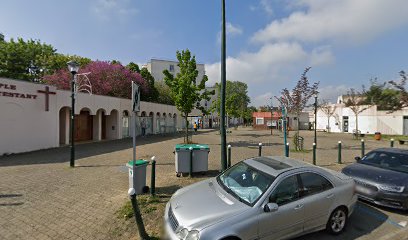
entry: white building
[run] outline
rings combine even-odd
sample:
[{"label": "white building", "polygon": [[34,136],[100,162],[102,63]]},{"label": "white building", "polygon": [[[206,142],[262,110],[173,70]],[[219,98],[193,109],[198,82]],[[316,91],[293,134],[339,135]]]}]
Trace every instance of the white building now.
[{"label": "white building", "polygon": [[[0,78],[0,155],[56,147],[69,144],[70,140],[69,130],[71,102],[71,91],[57,90],[56,87],[24,81]],[[105,96],[78,93],[76,97],[75,114],[75,141],[100,141],[106,139],[119,139],[132,136],[131,100]],[[167,133],[175,132],[177,128],[182,128],[183,124],[180,112],[174,106],[145,102],[141,102],[141,110],[135,120],[137,134],[141,134],[140,123],[145,120],[146,126],[146,134]]]},{"label": "white building", "polygon": [[[358,130],[362,133],[374,134],[376,132],[380,132],[383,134],[408,135],[408,108],[390,113],[391,112],[377,110],[377,106],[365,106],[369,108],[358,114]],[[317,116],[317,129],[322,130],[327,130],[329,126],[331,132],[344,132],[353,133],[356,127],[356,118],[354,112],[349,108],[345,106],[342,97],[340,96],[336,104],[332,104],[331,107],[335,108],[335,112],[330,118],[330,124],[328,124],[328,116],[320,109],[318,109]]]},{"label": "white building", "polygon": [[[173,61],[157,59],[152,59],[147,63],[146,67],[148,71],[149,71],[156,81],[163,81],[165,76],[164,75],[162,71],[167,70],[175,76],[176,76],[176,74],[180,72],[180,68],[177,66],[178,62],[177,61]],[[201,80],[205,74],[205,66],[206,65],[197,63],[196,65],[198,72],[197,81],[201,81]]]}]

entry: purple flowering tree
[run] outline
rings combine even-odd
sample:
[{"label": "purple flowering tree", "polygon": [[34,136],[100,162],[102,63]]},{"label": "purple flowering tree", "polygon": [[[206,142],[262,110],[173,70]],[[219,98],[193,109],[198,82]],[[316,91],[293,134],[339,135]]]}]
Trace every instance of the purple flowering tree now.
[{"label": "purple flowering tree", "polygon": [[[114,64],[104,61],[94,61],[79,70],[79,73],[89,73],[88,77],[92,85],[92,90],[93,94],[110,96],[131,99],[131,82],[134,81],[141,87],[141,100],[145,100],[149,96],[150,90],[147,83],[139,73],[133,72],[126,68],[120,64]],[[53,74],[44,76],[43,81],[48,84],[54,85],[59,89],[70,90],[71,75],[67,69],[61,69]]]}]

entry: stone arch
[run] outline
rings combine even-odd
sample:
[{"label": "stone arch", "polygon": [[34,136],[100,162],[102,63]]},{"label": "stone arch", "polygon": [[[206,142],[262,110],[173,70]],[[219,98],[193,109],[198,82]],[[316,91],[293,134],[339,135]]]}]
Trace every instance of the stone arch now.
[{"label": "stone arch", "polygon": [[146,112],[144,111],[142,111],[140,116],[142,117],[146,117]]},{"label": "stone arch", "polygon": [[131,117],[130,116],[129,111],[125,110],[122,113],[122,138],[125,138],[130,136],[130,121]]},{"label": "stone arch", "polygon": [[119,111],[116,109],[112,109],[109,116],[108,114],[106,117],[106,124],[105,128],[106,134],[106,139],[118,139],[119,137],[119,120],[120,116],[119,115]]}]

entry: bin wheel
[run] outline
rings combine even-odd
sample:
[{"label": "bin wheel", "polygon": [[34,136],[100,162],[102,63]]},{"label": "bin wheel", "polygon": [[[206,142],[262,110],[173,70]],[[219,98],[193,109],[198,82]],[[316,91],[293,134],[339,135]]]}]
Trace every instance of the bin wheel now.
[{"label": "bin wheel", "polygon": [[142,189],[143,194],[144,193],[148,193],[149,191],[149,186],[144,186]]},{"label": "bin wheel", "polygon": [[176,173],[176,176],[179,177],[182,175],[180,173]]}]

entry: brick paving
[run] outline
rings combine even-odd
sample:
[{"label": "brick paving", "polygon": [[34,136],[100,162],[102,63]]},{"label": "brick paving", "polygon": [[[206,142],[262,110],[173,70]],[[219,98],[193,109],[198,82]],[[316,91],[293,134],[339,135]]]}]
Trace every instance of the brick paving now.
[{"label": "brick paving", "polygon": [[[132,229],[123,230],[123,220],[116,218],[116,212],[127,200],[128,176],[124,164],[132,158],[131,139],[120,140],[77,145],[77,167],[72,170],[69,166],[69,147],[65,147],[0,157],[0,239],[123,239],[136,238],[134,225],[128,227]],[[174,166],[174,145],[183,141],[183,137],[169,136],[152,136],[138,139],[137,157],[148,159],[155,154],[157,162],[157,191],[170,194],[176,189],[199,179],[176,178]],[[232,146],[233,163],[258,154],[258,142],[264,142],[263,155],[283,155],[282,133],[275,132],[272,137],[268,131],[254,131],[249,128],[240,128],[227,136],[227,140]],[[344,163],[354,162],[354,156],[360,155],[360,141],[352,139],[351,135],[318,133],[318,143],[317,160],[318,164],[339,171],[345,164],[337,164],[337,141],[342,140],[344,149],[342,155]],[[211,173],[217,173],[220,166],[220,145],[219,136],[216,131],[202,130],[193,137],[193,141],[209,145],[211,150],[209,157],[209,168]],[[387,225],[382,221],[377,228],[369,229],[372,235],[385,237],[381,232],[388,229],[395,232],[393,236],[399,236],[397,230]],[[389,146],[389,142],[366,139],[366,152],[373,148]],[[308,162],[312,161],[312,152],[298,153],[290,152],[291,156]],[[305,149],[311,149],[314,132],[302,131],[305,141]],[[361,233],[354,231],[349,239],[369,239],[371,235],[363,229]],[[407,220],[407,214],[392,213],[389,217],[395,220]],[[320,235],[311,235],[310,239],[325,239]],[[396,147],[408,147],[395,142]],[[147,225],[159,223],[152,221],[147,221]],[[116,231],[128,231],[117,235]],[[291,145],[292,138],[288,138]],[[200,179],[207,176],[199,176]]]}]

